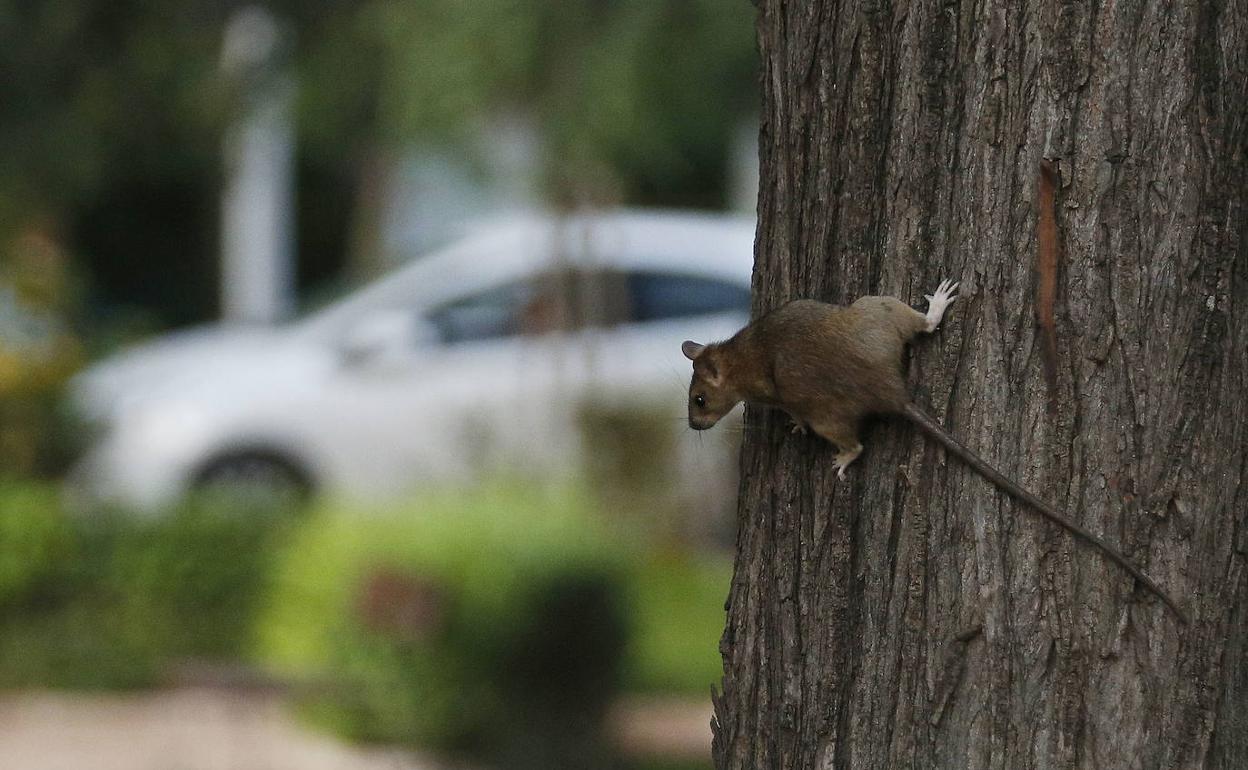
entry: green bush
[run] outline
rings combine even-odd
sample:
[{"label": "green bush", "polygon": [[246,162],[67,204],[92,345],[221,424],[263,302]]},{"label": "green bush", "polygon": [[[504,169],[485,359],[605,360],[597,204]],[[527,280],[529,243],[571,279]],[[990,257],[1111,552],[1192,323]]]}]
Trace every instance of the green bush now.
[{"label": "green bush", "polygon": [[255,610],[267,577],[273,545],[285,530],[286,514],[264,509],[228,507],[195,500],[157,517],[138,518],[117,513],[75,517],[63,512],[54,487],[11,485],[0,489],[0,664],[0,687],[118,688],[143,686],[157,683],[170,664],[188,658],[237,659],[249,644]]},{"label": "green bush", "polygon": [[601,751],[598,730],[605,708],[617,690],[626,642],[626,546],[591,511],[581,495],[542,493],[526,488],[500,486],[429,499],[402,511],[381,515],[322,510],[287,545],[258,634],[260,657],[280,672],[311,682],[305,710],[339,732],[356,739],[403,742],[487,756],[509,767],[552,767],[575,755],[580,764]]},{"label": "green bush", "polygon": [[725,624],[724,602],[728,592],[732,575],[732,561],[727,555],[674,552],[647,555],[633,568],[630,586],[630,606],[634,608],[634,634],[629,648],[626,685],[630,691],[639,692],[707,696],[712,685],[719,686],[722,676],[722,661],[718,646]]},{"label": "green bush", "polygon": [[445,494],[393,512],[369,513],[322,507],[301,517],[199,499],[158,517],[66,515],[52,486],[10,484],[0,488],[0,687],[113,688],[158,684],[170,664],[189,658],[258,659],[302,688],[301,709],[345,737],[463,750],[508,767],[589,765],[604,752],[598,732],[606,706],[620,689],[703,697],[720,676],[718,645],[731,570],[727,558],[644,547],[640,531],[617,527],[584,493],[553,494],[499,485],[469,493]]},{"label": "green bush", "polygon": [[58,687],[96,687],[129,686],[151,678],[150,652],[135,648],[135,636],[127,636],[116,621],[115,602],[107,601],[111,558],[96,548],[95,530],[69,519],[61,509],[55,488],[48,485],[7,483],[0,491],[0,608],[0,688],[27,686]]},{"label": "green bush", "polygon": [[55,592],[62,587],[73,544],[71,531],[60,511],[58,497],[50,486],[7,482],[0,484],[0,611],[9,610],[28,603],[36,603],[42,599],[41,593]]}]

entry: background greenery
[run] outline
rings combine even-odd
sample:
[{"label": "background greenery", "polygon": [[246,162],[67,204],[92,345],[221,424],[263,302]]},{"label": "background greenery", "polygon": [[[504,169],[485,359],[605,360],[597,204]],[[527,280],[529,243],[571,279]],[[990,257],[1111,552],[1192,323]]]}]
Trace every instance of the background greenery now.
[{"label": "background greenery", "polygon": [[[638,0],[621,4],[595,0],[424,0],[416,4],[388,0],[279,0],[266,4],[287,26],[292,70],[298,79],[298,232],[300,285],[314,285],[336,277],[348,259],[356,206],[373,158],[390,156],[413,143],[442,144],[466,153],[473,130],[493,116],[522,113],[536,121],[547,166],[545,193],[554,201],[604,190],[612,202],[719,207],[725,202],[724,173],[732,131],[756,108],[752,8],[748,3],[717,0]],[[241,2],[80,2],[73,0],[21,3],[0,1],[0,147],[0,245],[34,229],[59,242],[86,270],[90,313],[127,307],[145,324],[180,324],[212,317],[217,297],[216,236],[221,137],[235,105],[219,74],[222,28]]]},{"label": "background greenery", "polygon": [[[196,499],[164,515],[141,518],[119,511],[72,515],[62,508],[56,485],[85,436],[59,406],[63,384],[84,362],[144,333],[210,320],[216,315],[222,139],[239,103],[219,71],[223,26],[243,1],[0,2],[0,398],[0,687],[145,687],[163,683],[185,659],[261,662],[310,687],[307,712],[346,735],[462,743],[531,683],[489,681],[520,640],[537,649],[557,649],[563,634],[583,634],[600,659],[583,677],[603,692],[704,693],[720,677],[717,644],[730,565],[664,540],[662,510],[631,517],[638,530],[605,521],[637,490],[604,489],[547,499],[525,489],[486,489],[389,512],[349,511],[330,503],[307,515]],[[296,174],[297,282],[304,293],[359,277],[371,263],[369,188],[378,165],[420,145],[471,157],[484,125],[521,115],[540,135],[540,195],[553,207],[585,202],[720,208],[727,201],[726,170],[734,132],[756,109],[753,7],[743,0],[421,0],[277,0],[266,4],[286,25],[290,70],[298,82]],[[369,600],[427,609],[433,630],[377,625]],[[480,697],[476,709],[454,703],[446,671],[455,671]],[[584,627],[557,620],[579,601],[593,603],[600,623]],[[409,723],[413,687],[444,707]],[[374,685],[392,675],[410,691],[387,695]],[[345,698],[334,677],[354,677],[360,688]],[[493,750],[517,751],[504,735]],[[297,623],[289,608],[308,608]]]},{"label": "background greenery", "polygon": [[171,664],[187,659],[239,659],[245,654],[275,548],[292,522],[288,513],[261,508],[217,505],[207,500],[191,501],[157,518],[138,518],[115,512],[75,518],[63,510],[57,490],[49,485],[5,483],[0,490],[0,689],[19,687],[125,688],[157,684],[169,675]]},{"label": "background greenery", "polygon": [[248,662],[290,686],[311,721],[350,739],[404,743],[485,757],[513,768],[607,755],[600,729],[607,705],[622,692],[704,695],[719,678],[718,640],[730,567],[725,558],[696,557],[653,545],[637,530],[603,514],[590,495],[578,490],[547,491],[512,482],[432,496],[396,510],[356,510],[327,503],[306,513],[240,506],[237,501],[198,499],[156,518],[120,514],[69,515],[49,485],[7,483],[0,489],[0,687],[143,688],[167,682],[188,661]]}]

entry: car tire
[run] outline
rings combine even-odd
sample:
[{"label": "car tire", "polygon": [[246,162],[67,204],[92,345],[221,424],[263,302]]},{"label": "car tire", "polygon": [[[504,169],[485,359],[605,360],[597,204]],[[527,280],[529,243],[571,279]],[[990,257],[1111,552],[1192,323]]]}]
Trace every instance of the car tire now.
[{"label": "car tire", "polygon": [[195,493],[253,504],[265,504],[288,508],[303,508],[312,496],[313,485],[308,475],[294,462],[277,453],[263,450],[246,450],[221,456],[204,465],[195,476],[192,487]]}]

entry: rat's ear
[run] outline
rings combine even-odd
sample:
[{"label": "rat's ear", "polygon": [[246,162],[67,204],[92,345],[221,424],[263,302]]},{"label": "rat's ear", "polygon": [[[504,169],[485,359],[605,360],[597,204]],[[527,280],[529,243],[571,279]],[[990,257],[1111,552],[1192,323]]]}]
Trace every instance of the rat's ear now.
[{"label": "rat's ear", "polygon": [[687,340],[682,343],[682,352],[690,361],[694,360],[704,351],[706,346],[689,340]]}]

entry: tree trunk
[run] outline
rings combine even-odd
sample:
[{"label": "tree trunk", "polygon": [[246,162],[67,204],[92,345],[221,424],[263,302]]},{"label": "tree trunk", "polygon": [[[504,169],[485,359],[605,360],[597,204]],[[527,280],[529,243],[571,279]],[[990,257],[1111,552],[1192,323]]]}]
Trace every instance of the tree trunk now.
[{"label": "tree trunk", "polygon": [[[723,641],[724,693],[716,698],[714,755],[717,768],[1240,768],[1248,767],[1248,295],[1248,11],[1245,1],[1185,4],[796,2],[761,0],[758,23],[763,93],[755,313],[800,296],[845,303],[867,293],[892,294],[916,306],[947,275],[964,283],[941,329],[914,346],[908,374],[915,399],[975,451],[1123,551],[1188,609],[1189,627],[1104,555],[1006,497],[898,417],[877,421],[864,432],[865,453],[838,483],[827,443],[787,433],[784,415],[760,408],[747,409],[736,565]],[[1046,229],[1056,237],[1057,273],[1038,269]],[[1052,198],[1041,191],[1041,162],[1048,158],[1057,181]],[[1055,287],[1051,316],[1040,302]]]}]

